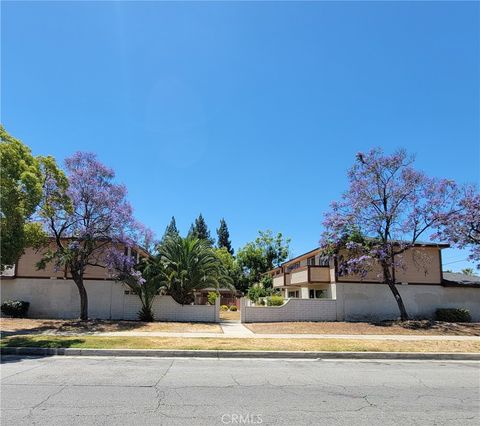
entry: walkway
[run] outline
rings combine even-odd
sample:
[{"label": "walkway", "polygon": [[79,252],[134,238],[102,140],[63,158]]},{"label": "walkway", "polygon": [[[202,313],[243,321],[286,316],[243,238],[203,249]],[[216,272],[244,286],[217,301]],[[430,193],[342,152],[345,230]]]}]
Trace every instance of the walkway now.
[{"label": "walkway", "polygon": [[222,329],[224,337],[241,337],[246,338],[244,337],[250,338],[255,337],[255,334],[249,329],[242,324],[238,322],[219,322]]}]

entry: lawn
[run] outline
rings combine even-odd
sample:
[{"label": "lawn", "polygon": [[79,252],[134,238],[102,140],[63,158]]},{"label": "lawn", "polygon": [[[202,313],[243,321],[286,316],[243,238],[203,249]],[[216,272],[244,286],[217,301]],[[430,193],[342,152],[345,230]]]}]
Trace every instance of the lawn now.
[{"label": "lawn", "polygon": [[115,348],[138,349],[178,349],[201,350],[223,350],[298,351],[361,351],[412,352],[480,352],[480,341],[422,341],[368,340],[342,339],[277,339],[271,338],[263,339],[207,338],[167,338],[145,337],[112,337],[90,336],[61,336],[23,335],[4,338],[1,342],[1,347],[33,347],[56,348],[98,348],[111,349]]},{"label": "lawn", "polygon": [[457,335],[480,336],[480,323],[451,323],[423,320],[414,320],[405,322],[395,321],[388,321],[376,323],[356,322],[291,322],[263,323],[245,324],[251,331],[257,334],[346,334],[371,335],[390,335],[394,334],[405,335]]},{"label": "lawn", "polygon": [[121,321],[91,320],[86,322],[74,320],[34,319],[0,318],[0,330],[3,332],[22,334],[42,333],[49,334],[58,332],[63,333],[70,333],[109,332],[125,331],[146,332],[203,332],[222,333],[221,327],[217,324],[201,323],[158,322],[148,323],[137,321]]}]

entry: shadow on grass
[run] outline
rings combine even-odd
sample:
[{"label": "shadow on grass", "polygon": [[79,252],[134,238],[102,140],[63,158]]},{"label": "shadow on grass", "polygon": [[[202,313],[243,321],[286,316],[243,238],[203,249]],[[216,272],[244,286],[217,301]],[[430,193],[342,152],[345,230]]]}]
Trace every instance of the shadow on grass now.
[{"label": "shadow on grass", "polygon": [[84,333],[86,334],[100,332],[105,332],[128,331],[144,327],[149,324],[148,322],[121,320],[90,320],[86,321],[76,320],[52,320],[32,319],[32,321],[40,321],[41,325],[30,327],[17,327],[13,330],[1,330],[0,335],[2,338],[12,336],[36,334],[40,335],[45,334],[69,334]]},{"label": "shadow on grass", "polygon": [[438,334],[453,335],[465,335],[480,336],[480,323],[452,323],[430,320],[419,320],[397,321],[390,321],[370,322],[371,325],[379,327],[399,327],[410,330],[425,331],[431,331],[438,332]]},{"label": "shadow on grass", "polygon": [[2,347],[26,347],[49,348],[63,348],[78,347],[84,343],[85,343],[85,339],[77,338],[72,338],[68,339],[59,337],[47,337],[40,339],[30,336],[16,336],[14,337],[8,338],[8,340],[2,342]]}]

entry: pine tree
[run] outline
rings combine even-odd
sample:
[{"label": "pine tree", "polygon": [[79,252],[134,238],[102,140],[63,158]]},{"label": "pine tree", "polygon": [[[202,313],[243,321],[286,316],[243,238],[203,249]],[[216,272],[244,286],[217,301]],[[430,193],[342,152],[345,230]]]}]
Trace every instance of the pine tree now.
[{"label": "pine tree", "polygon": [[218,248],[220,248],[225,247],[230,254],[233,255],[234,251],[231,245],[231,244],[228,227],[223,217],[220,221],[220,227],[216,230],[218,238],[218,244],[217,242]]},{"label": "pine tree", "polygon": [[210,245],[213,245],[214,241],[210,236],[210,232],[206,223],[201,213],[200,213],[198,217],[195,221],[191,226],[188,234],[190,237],[194,237],[199,239],[208,241]]},{"label": "pine tree", "polygon": [[176,221],[174,216],[173,215],[169,224],[166,228],[165,232],[161,240],[160,244],[163,245],[168,238],[178,236],[179,234],[178,230],[176,226]]}]

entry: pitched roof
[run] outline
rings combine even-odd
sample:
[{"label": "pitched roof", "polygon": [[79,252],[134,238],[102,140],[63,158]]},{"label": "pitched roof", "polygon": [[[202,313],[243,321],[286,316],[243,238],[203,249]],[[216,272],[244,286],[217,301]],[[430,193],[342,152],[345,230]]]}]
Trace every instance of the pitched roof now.
[{"label": "pitched roof", "polygon": [[443,279],[445,284],[461,285],[472,286],[480,286],[480,276],[461,274],[463,273],[443,272]]}]

